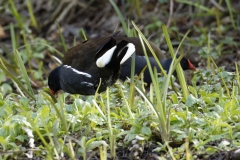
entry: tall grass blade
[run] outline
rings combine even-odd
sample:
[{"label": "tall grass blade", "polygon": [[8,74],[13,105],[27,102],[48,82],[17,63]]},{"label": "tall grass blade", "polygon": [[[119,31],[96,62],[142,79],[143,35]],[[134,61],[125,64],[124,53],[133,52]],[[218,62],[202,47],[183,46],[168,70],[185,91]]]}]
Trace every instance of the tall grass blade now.
[{"label": "tall grass blade", "polygon": [[[171,64],[169,68],[169,72],[166,80],[163,86],[163,90],[161,91],[162,97],[162,101],[164,105],[166,102],[166,101],[168,90],[169,85],[170,81],[173,71],[174,71],[173,66],[174,63],[172,63]],[[174,60],[172,62],[174,62],[175,61],[176,57],[175,55],[172,59]]]},{"label": "tall grass blade", "polygon": [[128,33],[128,28],[126,22],[125,22],[122,14],[115,2],[113,0],[109,0],[110,4],[111,3],[115,10],[120,20],[123,27],[125,33]]},{"label": "tall grass blade", "polygon": [[152,110],[156,117],[158,117],[158,115],[157,111],[154,107],[152,103],[142,91],[136,86],[135,87],[135,88],[140,95],[142,96],[149,106],[151,110]]},{"label": "tall grass blade", "polygon": [[[181,88],[182,88],[184,102],[186,100],[189,94],[189,93],[186,82],[183,71],[180,64],[178,64],[176,68],[176,70],[179,80]],[[172,58],[173,58],[173,63],[174,61],[175,54],[170,38],[168,34],[167,29],[165,25],[162,26],[162,27],[165,37],[170,53]]]},{"label": "tall grass blade", "polygon": [[211,67],[211,63],[210,56],[211,58],[210,54],[210,51],[211,47],[210,49],[211,45],[210,47],[211,41],[211,34],[209,31],[208,36],[208,41],[207,54],[207,68],[210,69]]},{"label": "tall grass blade", "polygon": [[18,79],[19,78],[17,78],[5,68],[3,63],[2,62],[1,60],[0,63],[1,61],[0,68],[1,69],[15,82],[24,92],[25,93],[31,98],[31,99],[36,100],[35,98],[25,87]]},{"label": "tall grass blade", "polygon": [[227,86],[222,74],[223,73],[220,73],[220,70],[216,64],[212,57],[210,57],[210,61],[211,60],[215,67],[218,71],[218,72],[220,75],[220,77],[222,81],[227,92],[228,98],[231,99],[231,95],[228,87]]},{"label": "tall grass blade", "polygon": [[237,62],[235,62],[236,74],[237,81],[239,90],[240,90],[240,78],[239,73],[238,66]]},{"label": "tall grass blade", "polygon": [[216,13],[212,10],[198,3],[194,3],[193,1],[183,0],[176,0],[176,2],[181,3],[183,3],[194,6],[195,7],[207,12],[208,13],[212,15]]},{"label": "tall grass blade", "polygon": [[145,46],[143,42],[144,41],[147,46],[150,50],[154,56],[156,60],[159,64],[157,65],[161,66],[161,65],[158,59],[155,54],[152,50],[151,46],[150,45],[144,36],[134,22],[132,20],[132,23],[134,27],[137,31],[139,36],[140,42],[141,42],[144,53],[147,63],[150,74],[153,84],[154,87],[153,87],[157,101],[157,103],[155,107],[156,113],[157,113],[157,117],[159,121],[159,128],[161,132],[162,139],[167,143],[169,136],[168,132],[169,133],[167,125],[166,109],[165,106],[166,106],[161,100],[162,95],[160,93],[160,89],[158,83],[156,72],[154,73],[151,65],[150,62],[148,55],[147,55]]},{"label": "tall grass blade", "polygon": [[38,25],[36,20],[34,14],[32,7],[31,0],[27,0],[27,6],[30,17],[32,24],[35,28],[38,28]]},{"label": "tall grass blade", "polygon": [[92,101],[95,106],[104,119],[107,123],[107,118],[102,111],[98,105],[95,99],[92,100]]},{"label": "tall grass blade", "polygon": [[19,14],[14,2],[12,1],[14,0],[9,0],[9,2],[11,6],[11,10],[13,15],[17,21],[20,28],[23,29],[23,21],[22,23],[21,18],[20,14]]},{"label": "tall grass blade", "polygon": [[130,90],[129,103],[132,108],[134,105],[134,88],[135,84],[134,83],[135,69],[135,54],[132,55],[131,68],[131,75],[130,76],[131,80],[130,83],[131,81],[130,86]]},{"label": "tall grass blade", "polygon": [[67,50],[67,45],[66,45],[64,37],[61,31],[60,25],[58,23],[58,28],[60,35],[60,36],[64,50],[66,53],[68,49]]},{"label": "tall grass blade", "polygon": [[100,160],[107,160],[107,147],[104,145],[99,147],[99,152]]},{"label": "tall grass blade", "polygon": [[108,117],[107,115],[108,123],[109,136],[110,146],[110,151],[113,159],[116,159],[116,154],[115,139],[115,135],[113,135],[112,126],[110,114],[110,106],[109,102],[110,104],[109,95],[109,87],[107,87],[107,92],[106,90],[107,98],[107,107]]},{"label": "tall grass blade", "polygon": [[[15,33],[14,28],[12,22],[10,25],[10,30],[11,40],[12,48],[12,52],[16,50],[17,46],[16,44]],[[13,60],[16,64],[17,61],[15,56],[13,54]]]},{"label": "tall grass blade", "polygon": [[[26,46],[26,52],[27,54],[29,67],[31,67],[30,62],[30,56],[31,54],[29,46],[26,44],[28,44],[26,34],[26,27],[25,29],[22,19],[21,21],[21,17],[17,10],[17,9],[13,1],[12,0],[8,1],[10,2],[13,16],[14,16],[17,21],[20,28],[23,33],[21,34],[23,38],[24,43]],[[13,24],[11,22],[10,26],[10,32],[12,33],[13,32],[15,31],[11,31],[12,30],[14,30]],[[12,42],[13,41],[17,38],[15,38],[15,34],[11,34]],[[13,51],[15,51],[14,49]]]},{"label": "tall grass blade", "polygon": [[87,41],[87,37],[83,29],[81,29],[81,33],[85,41],[86,39]]},{"label": "tall grass blade", "polygon": [[233,13],[233,8],[232,8],[230,0],[225,0],[227,5],[230,16],[232,25],[235,30],[237,29],[234,18]]},{"label": "tall grass blade", "polygon": [[[62,94],[58,96],[58,100],[60,107],[60,112],[57,106],[56,107],[55,103],[52,103],[52,105],[54,108],[56,112],[58,117],[59,117],[62,124],[63,124],[63,128],[65,132],[65,133],[68,137],[69,135],[67,124],[67,121],[66,121],[64,113],[65,113],[63,109],[65,104],[64,101],[64,94]],[[71,148],[66,150],[71,159],[74,159],[74,153],[70,151],[74,151],[73,150],[71,143],[71,139],[69,139],[68,143],[70,144],[69,147]]]},{"label": "tall grass blade", "polygon": [[5,69],[5,73],[7,73],[11,78],[13,80],[18,84],[20,88],[24,90],[24,92],[34,100],[35,100],[34,93],[29,80],[26,69],[19,53],[16,49],[15,36],[14,27],[13,29],[13,25],[11,22],[10,26],[10,30],[12,43],[12,47],[14,55],[14,58],[16,62],[20,68],[21,71],[23,75],[23,77],[27,85],[28,89],[25,88],[20,81],[5,68],[2,65],[1,69]]},{"label": "tall grass blade", "polygon": [[[121,87],[118,85],[118,87],[124,102],[129,114],[130,118],[133,119],[134,119],[134,116],[132,112],[128,102],[123,92]],[[133,87],[135,87],[134,84]],[[130,95],[131,95],[131,94],[130,93]],[[134,97],[133,96],[133,98],[134,98]]]},{"label": "tall grass blade", "polygon": [[28,88],[28,89],[32,95],[33,97],[34,95],[34,93],[31,85],[29,79],[27,72],[21,57],[18,51],[16,49],[15,52],[14,52],[17,59],[18,64],[22,73],[23,77]]}]

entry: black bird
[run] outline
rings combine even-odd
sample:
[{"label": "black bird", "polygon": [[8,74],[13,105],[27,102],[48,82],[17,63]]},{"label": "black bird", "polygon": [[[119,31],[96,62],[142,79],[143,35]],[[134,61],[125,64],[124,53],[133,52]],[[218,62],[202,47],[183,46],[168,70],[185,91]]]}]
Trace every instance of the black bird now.
[{"label": "black bird", "polygon": [[99,89],[99,93],[105,91],[107,87],[113,85],[119,77],[121,64],[123,64],[135,51],[135,46],[127,41],[126,40],[116,41],[115,36],[120,32],[116,32],[111,35],[107,37],[100,38],[90,39],[72,48],[66,52],[62,61],[64,63],[59,67],[55,68],[50,74],[48,80],[48,84],[51,91],[54,94],[61,89],[66,92],[73,94],[90,95],[94,95],[99,85],[101,78],[101,83]]},{"label": "black bird", "polygon": [[[122,66],[120,75],[119,79],[120,79],[123,81],[125,81],[127,77],[130,77],[131,75],[131,65],[132,57],[131,57],[127,59]],[[135,75],[139,75],[143,69],[147,64],[147,62],[145,56],[141,56],[137,55],[135,57]],[[183,57],[180,62],[180,64],[183,70],[188,70],[188,69],[192,70],[196,70],[196,69],[192,63],[187,59]],[[166,59],[160,60],[160,62],[164,70],[166,70],[168,74],[168,72],[170,68],[171,62],[172,64],[172,59],[170,58],[171,59]],[[147,67],[146,70],[144,72],[144,82],[145,82],[149,85],[152,81],[149,70]],[[161,71],[161,70],[156,61],[154,58],[155,57],[149,57],[150,63],[152,68],[156,67],[156,68],[159,74]]]}]

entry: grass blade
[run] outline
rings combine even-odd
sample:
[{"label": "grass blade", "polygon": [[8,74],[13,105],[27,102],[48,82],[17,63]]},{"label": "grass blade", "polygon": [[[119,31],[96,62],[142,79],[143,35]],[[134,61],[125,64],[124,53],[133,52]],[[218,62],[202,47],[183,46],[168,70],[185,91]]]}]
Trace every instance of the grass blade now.
[{"label": "grass blade", "polygon": [[130,90],[129,103],[132,108],[134,105],[134,92],[135,94],[134,86],[135,86],[134,82],[134,78],[135,74],[134,76],[135,70],[135,54],[132,55],[131,68],[131,72],[130,79],[131,77]]},{"label": "grass blade", "polygon": [[113,0],[109,0],[112,5],[114,8],[120,20],[122,25],[125,32],[126,33],[128,33],[128,28],[126,22],[125,22],[122,14],[115,2]]},{"label": "grass blade", "polygon": [[240,78],[239,73],[238,66],[237,62],[235,62],[236,74],[237,81],[239,89],[240,91]]},{"label": "grass blade", "polygon": [[106,91],[107,97],[107,110],[108,114],[107,117],[108,122],[107,120],[109,133],[110,149],[111,155],[113,159],[116,159],[116,147],[115,143],[116,139],[114,134],[113,133],[111,120],[110,113],[110,109],[109,100],[110,102],[109,97],[109,88],[108,86]]},{"label": "grass blade", "polygon": [[159,123],[159,127],[163,141],[167,142],[167,141],[169,137],[169,129],[167,126],[168,122],[167,124],[166,106],[161,100],[162,95],[160,94],[160,90],[157,79],[157,76],[156,69],[154,73],[152,68],[148,55],[147,55],[145,46],[143,42],[144,41],[147,46],[150,50],[154,56],[155,60],[157,61],[159,66],[161,66],[161,65],[158,59],[152,49],[150,45],[144,36],[134,22],[132,20],[132,23],[135,29],[137,30],[141,44],[143,49],[147,64],[150,74],[153,84],[154,88],[153,88],[155,92],[157,100],[157,104],[155,106],[156,111]]},{"label": "grass blade", "polygon": [[27,74],[27,72],[21,57],[18,51],[16,49],[14,53],[17,59],[18,64],[22,73],[23,77],[28,88],[28,90],[29,90],[31,95],[34,96],[34,93],[32,87],[30,83],[29,78]]},{"label": "grass blade", "polygon": [[204,11],[208,12],[208,13],[213,15],[214,14],[216,13],[212,10],[198,3],[195,3],[191,1],[183,0],[176,0],[176,2],[180,3],[184,3],[190,5],[191,5]]},{"label": "grass blade", "polygon": [[35,98],[25,87],[18,79],[19,78],[17,78],[5,68],[3,63],[2,62],[1,60],[0,63],[1,61],[0,68],[1,69],[15,82],[24,92],[25,93],[31,98],[34,100],[37,100]]},{"label": "grass blade", "polygon": [[237,28],[235,24],[233,13],[232,9],[233,11],[233,9],[231,5],[231,4],[230,0],[225,0],[227,5],[230,16],[233,28],[236,30]]},{"label": "grass blade", "polygon": [[32,7],[31,0],[27,0],[27,6],[29,13],[32,24],[35,28],[38,28],[38,25],[36,20],[34,14]]},{"label": "grass blade", "polygon": [[[122,97],[126,107],[128,111],[129,115],[131,119],[134,119],[134,115],[131,111],[129,104],[126,98],[120,85],[119,84],[117,85]],[[135,87],[134,84],[133,87]],[[131,96],[131,93],[130,94]],[[134,97],[133,98],[134,100]]]},{"label": "grass blade", "polygon": [[[189,92],[187,88],[186,82],[183,71],[180,64],[178,64],[176,68],[176,71],[179,79],[180,85],[182,89],[183,93],[183,99],[186,100],[189,94]],[[165,25],[162,26],[162,27],[165,37],[169,50],[170,53],[172,58],[173,58],[173,62],[175,60],[174,57],[175,59],[175,54],[170,38],[168,34],[167,29]]]},{"label": "grass blade", "polygon": [[65,53],[66,52],[67,52],[68,49],[67,48],[64,37],[61,31],[60,25],[58,23],[58,28],[60,35],[60,36]]},{"label": "grass blade", "polygon": [[219,74],[220,74],[220,77],[222,81],[227,92],[228,98],[231,99],[231,95],[228,87],[227,86],[225,80],[224,82],[223,74],[221,73],[219,68],[216,64],[212,57],[210,57],[210,59],[214,65],[216,69],[217,69]]}]

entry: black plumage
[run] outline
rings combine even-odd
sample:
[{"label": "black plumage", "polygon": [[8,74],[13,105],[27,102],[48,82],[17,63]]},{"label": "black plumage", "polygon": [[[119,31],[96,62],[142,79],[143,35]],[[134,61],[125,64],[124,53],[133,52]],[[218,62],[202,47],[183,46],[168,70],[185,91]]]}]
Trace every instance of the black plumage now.
[{"label": "black plumage", "polygon": [[[126,80],[126,78],[131,76],[131,67],[132,57],[130,57],[130,58],[126,60],[122,66],[120,75],[119,79],[124,80],[122,81]],[[145,56],[141,56],[137,55],[135,57],[135,75],[139,75],[144,68],[147,64],[147,62]],[[183,57],[180,62],[180,64],[183,70],[189,70],[187,69],[195,70],[195,68],[194,66],[190,61]],[[171,57],[170,59],[166,59],[160,60],[160,62],[164,70],[168,73],[172,61]],[[150,84],[152,81],[149,70],[150,69],[146,68],[143,74],[144,74],[144,82],[147,82],[145,83]],[[149,57],[149,60],[152,68],[156,67],[158,73],[162,72],[156,61],[154,58],[155,57]]]},{"label": "black plumage", "polygon": [[[119,76],[121,80],[125,80],[127,76],[130,77],[131,67],[131,56],[135,50],[136,57],[135,70],[135,74],[139,75],[142,70],[147,64],[145,59],[144,54],[141,43],[139,38],[133,37],[126,37],[116,35],[120,32],[116,32],[111,35],[106,37],[90,39],[70,49],[66,52],[62,61],[63,65],[53,70],[49,75],[48,84],[53,94],[62,89],[66,92],[74,94],[91,95],[95,94],[97,88],[99,84],[101,78],[101,84],[99,88],[99,92],[105,91],[107,87],[115,83]],[[150,44],[161,63],[164,69],[168,71],[172,60],[170,59],[166,59],[164,54],[162,54],[161,50],[153,43],[149,41]],[[159,73],[161,71],[147,46],[146,46],[146,52],[150,59],[152,67],[156,66]],[[181,61],[181,65],[185,71],[185,69],[191,69],[195,68],[188,59],[184,59]],[[148,83],[148,84],[152,82],[148,69],[146,69],[144,73],[144,81]]]},{"label": "black plumage", "polygon": [[54,95],[60,89],[72,94],[91,95],[95,94],[101,79],[101,83],[99,88],[99,92],[105,91],[107,87],[115,83],[119,76],[120,72],[120,66],[126,59],[132,55],[135,50],[135,46],[133,44],[123,40],[117,43],[114,37],[119,32],[115,32],[115,33],[107,37],[91,39],[84,42],[72,48],[66,52],[62,61],[64,63],[59,67],[58,67],[51,72],[48,79],[48,84],[51,91]]}]

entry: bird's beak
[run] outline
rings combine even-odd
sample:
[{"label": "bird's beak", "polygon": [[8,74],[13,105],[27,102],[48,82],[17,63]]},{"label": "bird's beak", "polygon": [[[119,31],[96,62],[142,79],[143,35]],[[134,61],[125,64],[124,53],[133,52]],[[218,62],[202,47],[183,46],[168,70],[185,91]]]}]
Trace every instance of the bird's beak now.
[{"label": "bird's beak", "polygon": [[196,69],[194,65],[189,61],[191,60],[188,60],[189,69],[192,70],[194,70],[195,72]]},{"label": "bird's beak", "polygon": [[55,92],[52,90],[49,91],[54,95],[55,95]]}]

